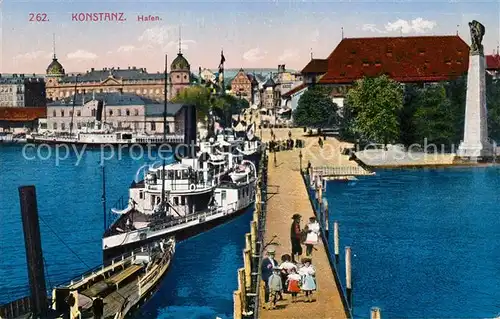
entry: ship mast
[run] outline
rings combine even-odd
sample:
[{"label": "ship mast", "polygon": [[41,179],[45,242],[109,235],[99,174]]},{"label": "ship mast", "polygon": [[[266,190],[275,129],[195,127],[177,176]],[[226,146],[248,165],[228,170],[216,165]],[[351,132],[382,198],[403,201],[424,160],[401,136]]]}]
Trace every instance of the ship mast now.
[{"label": "ship mast", "polygon": [[75,78],[75,85],[73,98],[72,105],[71,119],[70,126],[70,137],[72,134],[74,122],[74,116],[75,106],[77,94],[77,89],[78,77],[78,73]]},{"label": "ship mast", "polygon": [[[167,142],[166,141],[167,121],[166,119],[167,115],[167,90],[168,86],[167,83],[168,79],[167,70],[167,63],[168,57],[166,53],[165,58],[164,80],[164,100],[163,121],[163,143]],[[163,157],[162,178],[162,195],[161,199],[162,207],[165,211],[166,213],[165,189],[165,174],[166,176],[165,167],[165,157]]]}]

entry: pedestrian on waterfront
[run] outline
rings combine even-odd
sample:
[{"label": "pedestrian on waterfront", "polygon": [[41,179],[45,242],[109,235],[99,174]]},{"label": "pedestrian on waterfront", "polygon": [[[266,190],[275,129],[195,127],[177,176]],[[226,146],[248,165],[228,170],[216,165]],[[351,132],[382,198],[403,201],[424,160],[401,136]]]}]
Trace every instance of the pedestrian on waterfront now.
[{"label": "pedestrian on waterfront", "polygon": [[312,297],[313,292],[317,289],[315,273],[315,269],[310,258],[303,258],[303,266],[300,268],[299,273],[301,276],[302,284],[301,288],[305,293],[305,302],[313,302]]},{"label": "pedestrian on waterfront", "polygon": [[298,255],[299,260],[300,260],[302,253],[301,238],[301,234],[302,234],[300,226],[301,216],[300,214],[294,214],[292,217],[293,221],[291,225],[291,235],[290,233],[291,238],[292,256],[291,255],[292,262],[296,262],[295,255]]},{"label": "pedestrian on waterfront", "polygon": [[269,283],[269,278],[273,273],[273,269],[278,266],[278,265],[277,261],[273,258],[275,258],[275,248],[270,246],[267,250],[266,256],[263,260],[261,265],[261,269],[262,279],[264,281],[265,287],[265,304],[267,305],[269,302],[269,288],[268,281]]},{"label": "pedestrian on waterfront", "polygon": [[282,263],[280,264],[282,283],[283,281],[284,292],[287,293],[287,288],[286,281],[292,269],[293,269],[297,270],[297,266],[293,263],[291,261],[291,256],[288,254],[286,254],[281,257]]},{"label": "pedestrian on waterfront", "polygon": [[309,223],[305,226],[306,234],[305,244],[306,246],[306,255],[307,257],[311,257],[314,246],[318,244],[320,232],[320,226],[315,217],[310,217],[309,219]]},{"label": "pedestrian on waterfront", "polygon": [[287,278],[286,284],[286,288],[289,293],[291,293],[292,298],[291,302],[294,303],[297,301],[297,295],[301,290],[301,281],[302,277],[301,276],[298,272],[296,268],[291,268],[290,273]]},{"label": "pedestrian on waterfront", "polygon": [[319,137],[318,143],[321,149],[323,146],[323,141],[321,137]]},{"label": "pedestrian on waterfront", "polygon": [[280,269],[279,267],[275,267],[272,274],[271,275],[268,280],[268,285],[270,292],[270,300],[269,309],[274,309],[276,305],[276,303],[283,290],[283,286],[280,274]]},{"label": "pedestrian on waterfront", "polygon": [[288,136],[290,140],[292,136],[292,134],[290,130],[289,129]]}]

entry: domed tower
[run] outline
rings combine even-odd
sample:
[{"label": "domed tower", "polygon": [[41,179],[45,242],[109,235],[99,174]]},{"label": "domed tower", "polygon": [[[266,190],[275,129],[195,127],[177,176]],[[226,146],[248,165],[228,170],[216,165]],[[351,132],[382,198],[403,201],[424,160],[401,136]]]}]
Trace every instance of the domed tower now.
[{"label": "domed tower", "polygon": [[65,76],[65,71],[62,65],[57,59],[55,51],[55,34],[54,36],[53,53],[53,57],[52,61],[49,65],[46,70],[46,78],[47,76],[46,85],[46,97],[50,99],[57,98],[57,88],[59,83],[59,79]]},{"label": "domed tower", "polygon": [[190,65],[186,59],[183,55],[181,51],[181,43],[179,38],[179,51],[177,56],[171,64],[170,69],[171,97],[174,97],[179,94],[180,91],[190,85]]}]

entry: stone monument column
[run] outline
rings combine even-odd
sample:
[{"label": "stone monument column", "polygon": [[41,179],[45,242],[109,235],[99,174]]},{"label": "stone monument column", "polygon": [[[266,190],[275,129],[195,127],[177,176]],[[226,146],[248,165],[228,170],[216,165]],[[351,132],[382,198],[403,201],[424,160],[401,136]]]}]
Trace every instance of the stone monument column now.
[{"label": "stone monument column", "polygon": [[481,42],[485,33],[485,29],[482,24],[475,20],[469,23],[471,35],[471,43],[469,61],[466,98],[465,124],[464,127],[464,138],[459,147],[457,154],[458,156],[473,159],[488,157],[493,156],[493,147],[489,141],[488,137],[486,96],[485,65],[484,51]]}]

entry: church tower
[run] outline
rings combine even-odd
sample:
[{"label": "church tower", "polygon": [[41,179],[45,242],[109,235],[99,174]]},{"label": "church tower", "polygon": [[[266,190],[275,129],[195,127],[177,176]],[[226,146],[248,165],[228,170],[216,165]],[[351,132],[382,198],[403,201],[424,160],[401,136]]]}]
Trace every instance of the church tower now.
[{"label": "church tower", "polygon": [[171,94],[170,97],[173,98],[179,94],[182,90],[190,85],[190,65],[182,53],[180,32],[179,28],[179,50],[177,56],[171,64],[170,69],[170,90]]},{"label": "church tower", "polygon": [[56,99],[54,87],[57,87],[60,79],[65,76],[65,71],[63,67],[56,57],[55,44],[55,33],[53,36],[53,60],[49,65],[46,70],[46,97],[50,99]]}]

